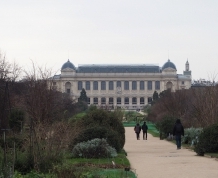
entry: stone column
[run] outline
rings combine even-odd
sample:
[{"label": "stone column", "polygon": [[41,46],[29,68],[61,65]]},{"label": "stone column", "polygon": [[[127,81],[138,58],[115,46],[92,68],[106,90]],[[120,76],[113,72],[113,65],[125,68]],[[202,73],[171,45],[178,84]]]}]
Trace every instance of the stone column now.
[{"label": "stone column", "polygon": [[90,81],[90,94],[94,93],[93,92],[93,81]]}]

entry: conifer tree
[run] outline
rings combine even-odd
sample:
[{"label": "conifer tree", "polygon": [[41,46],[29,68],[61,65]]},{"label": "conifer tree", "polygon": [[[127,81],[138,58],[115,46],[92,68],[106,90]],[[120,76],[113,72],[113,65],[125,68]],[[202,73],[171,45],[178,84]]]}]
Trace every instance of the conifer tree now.
[{"label": "conifer tree", "polygon": [[79,101],[82,101],[87,102],[87,98],[88,100],[85,89],[84,90],[84,87],[80,93]]}]

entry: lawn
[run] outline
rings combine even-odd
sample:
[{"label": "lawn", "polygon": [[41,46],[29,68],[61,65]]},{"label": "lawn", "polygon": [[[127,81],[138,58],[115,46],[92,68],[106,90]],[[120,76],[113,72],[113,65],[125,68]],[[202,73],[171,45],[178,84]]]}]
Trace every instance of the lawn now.
[{"label": "lawn", "polygon": [[136,178],[134,171],[125,171],[125,168],[130,168],[130,164],[128,159],[126,157],[126,153],[123,149],[119,154],[118,152],[118,156],[114,158],[101,158],[97,159],[79,158],[71,158],[69,153],[69,155],[67,159],[66,158],[65,164],[71,167],[77,167],[76,171],[77,170],[83,171],[87,178],[91,178],[95,176],[95,177],[104,178],[108,177],[112,178],[125,177],[126,175],[131,178]]}]

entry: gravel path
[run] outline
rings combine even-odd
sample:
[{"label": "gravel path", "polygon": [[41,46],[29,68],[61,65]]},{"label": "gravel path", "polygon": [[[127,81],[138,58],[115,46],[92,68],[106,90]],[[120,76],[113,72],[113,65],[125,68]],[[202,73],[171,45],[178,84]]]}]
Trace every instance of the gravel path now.
[{"label": "gravel path", "polygon": [[176,145],[172,143],[152,136],[152,135],[148,134],[148,140],[142,140],[142,134],[140,135],[141,139],[136,141],[136,136],[133,130],[133,127],[126,127],[126,143],[124,147],[127,153],[127,157],[131,163],[131,167],[136,173],[138,178],[218,178],[218,160],[213,158],[204,157],[196,156],[196,153],[187,149],[183,148],[180,150],[176,150]]}]

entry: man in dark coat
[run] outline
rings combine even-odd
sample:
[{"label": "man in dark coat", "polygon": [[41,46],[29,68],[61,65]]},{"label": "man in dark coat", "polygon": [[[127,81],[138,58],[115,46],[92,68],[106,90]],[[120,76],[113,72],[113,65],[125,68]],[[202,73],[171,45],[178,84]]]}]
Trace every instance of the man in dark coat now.
[{"label": "man in dark coat", "polygon": [[177,149],[181,149],[181,136],[184,136],[184,128],[181,123],[180,119],[177,119],[173,129],[173,135],[175,136],[176,140]]},{"label": "man in dark coat", "polygon": [[145,121],[141,127],[143,132],[143,140],[145,140],[146,139],[147,141],[147,133],[148,127]]},{"label": "man in dark coat", "polygon": [[140,138],[139,135],[140,135],[141,127],[138,122],[137,124],[134,128],[134,132],[135,130],[137,140],[141,139]]}]

